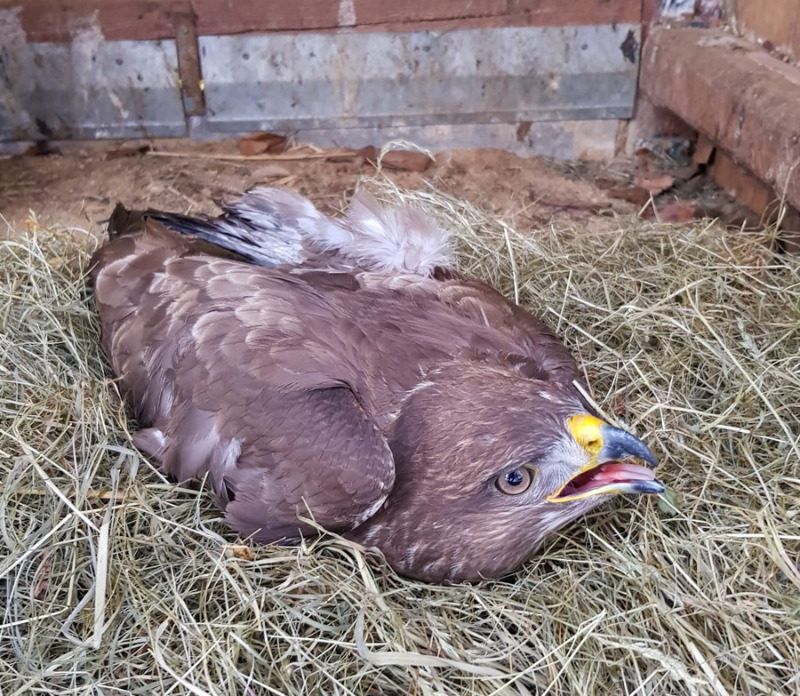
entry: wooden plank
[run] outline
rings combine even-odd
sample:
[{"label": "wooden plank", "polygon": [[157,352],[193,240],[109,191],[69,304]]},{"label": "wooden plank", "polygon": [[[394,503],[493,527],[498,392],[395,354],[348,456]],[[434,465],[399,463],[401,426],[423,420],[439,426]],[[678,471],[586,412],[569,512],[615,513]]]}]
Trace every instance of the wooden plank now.
[{"label": "wooden plank", "polygon": [[752,33],[753,36],[770,42],[777,47],[788,47],[798,18],[800,7],[798,0],[769,0],[769,9],[764,8],[764,0],[736,0],[734,14],[738,29],[743,30],[745,34]]},{"label": "wooden plank", "polygon": [[452,19],[495,16],[508,14],[508,0],[395,0],[391,2],[377,2],[373,0],[351,0],[354,24],[358,26],[394,23],[421,22]]},{"label": "wooden plank", "polygon": [[28,42],[68,42],[79,32],[99,30],[107,40],[131,39],[135,40],[173,38],[181,17],[194,13],[200,35],[221,35],[253,32],[329,30],[350,26],[358,29],[404,31],[426,29],[443,31],[458,28],[513,26],[564,26],[629,24],[641,21],[641,0],[576,0],[566,3],[561,0],[394,0],[234,0],[0,0],[0,10],[17,11]]},{"label": "wooden plank", "polygon": [[173,15],[190,13],[190,0],[104,0],[100,2],[89,0],[0,0],[0,9],[17,10],[28,42],[48,42],[61,43],[71,41],[77,33],[98,30],[108,40],[122,39],[140,40],[169,38],[175,36]]},{"label": "wooden plank", "polygon": [[646,41],[651,29],[656,23],[658,19],[660,8],[660,0],[642,0],[641,15],[642,33],[641,38],[642,44]]},{"label": "wooden plank", "polygon": [[356,27],[380,28],[393,31],[427,29],[444,29],[507,26],[538,26],[542,27],[620,24],[640,23],[642,15],[642,0],[572,0],[568,3],[558,0],[474,0],[468,2],[453,0],[403,0],[393,3],[371,0],[352,0]]},{"label": "wooden plank", "polygon": [[746,38],[757,41],[769,50],[777,49],[778,53],[800,61],[800,0],[770,0],[767,11],[762,0],[734,0],[732,15],[736,27]]},{"label": "wooden plank", "polygon": [[[796,60],[800,59],[800,7],[799,7],[794,19],[789,38],[788,51],[789,55]],[[799,6],[800,4],[800,0],[796,0]]]},{"label": "wooden plank", "polygon": [[296,31],[335,28],[339,23],[339,2],[335,0],[285,0],[281,1],[247,0],[194,0],[193,4],[197,19],[198,33],[202,35],[219,35],[251,32]]},{"label": "wooden plank", "polygon": [[710,170],[712,178],[726,193],[731,194],[748,208],[759,215],[763,215],[769,206],[776,201],[777,196],[772,189],[738,165],[726,154],[717,149]]},{"label": "wooden plank", "polygon": [[[733,195],[737,200],[750,210],[760,216],[763,225],[773,225],[777,223],[781,207],[779,203],[781,196],[743,168],[739,166],[724,152],[717,150],[710,168],[710,173],[715,182],[729,194]],[[780,240],[782,248],[789,253],[800,254],[800,214],[794,207],[786,206],[780,225]]]},{"label": "wooden plank", "polygon": [[642,15],[642,0],[571,0],[567,3],[562,0],[508,0],[508,16],[512,17],[526,25],[535,26],[567,26],[632,23],[640,23]]},{"label": "wooden plank", "polygon": [[193,14],[177,15],[175,19],[176,29],[176,47],[180,81],[185,114],[189,116],[197,116],[205,114],[205,107],[196,23],[196,19]]},{"label": "wooden plank", "polygon": [[414,29],[424,28],[422,23],[450,20],[467,20],[460,28],[472,25],[469,20],[484,19],[475,26],[568,26],[639,23],[642,17],[642,0],[572,0],[568,3],[558,0],[397,0],[393,3],[374,0],[348,0],[352,3],[355,26],[390,25],[393,30],[399,30],[401,25],[413,25]]},{"label": "wooden plank", "polygon": [[96,27],[107,40],[141,40],[171,38],[176,36],[176,27],[181,18],[193,12],[197,20],[197,32],[203,34],[231,34],[254,31],[328,29],[338,26],[338,3],[334,0],[292,0],[288,2],[262,2],[258,0],[0,0],[0,9],[18,9],[28,42],[68,42],[79,32]]},{"label": "wooden plank", "polygon": [[733,16],[738,30],[751,40],[757,40],[769,48],[774,47],[780,52],[795,60],[800,59],[800,0],[770,0],[769,10],[765,11],[762,0],[735,0]]}]

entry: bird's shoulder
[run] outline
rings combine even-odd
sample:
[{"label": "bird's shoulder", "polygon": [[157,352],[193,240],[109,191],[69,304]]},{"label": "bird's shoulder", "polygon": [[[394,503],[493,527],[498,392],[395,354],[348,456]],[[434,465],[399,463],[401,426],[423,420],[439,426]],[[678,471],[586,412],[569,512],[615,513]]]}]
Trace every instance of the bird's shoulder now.
[{"label": "bird's shoulder", "polygon": [[[373,312],[363,312],[364,321],[374,322],[379,329],[400,313],[404,340],[427,345],[429,349],[439,347],[451,357],[469,357],[510,362],[526,376],[543,380],[552,379],[565,383],[580,379],[580,373],[572,356],[563,342],[547,324],[529,310],[514,303],[486,282],[465,276],[451,269],[438,268],[431,277],[365,274],[359,276],[363,285],[374,293],[384,294],[386,308]],[[384,301],[372,304],[379,308]]]}]

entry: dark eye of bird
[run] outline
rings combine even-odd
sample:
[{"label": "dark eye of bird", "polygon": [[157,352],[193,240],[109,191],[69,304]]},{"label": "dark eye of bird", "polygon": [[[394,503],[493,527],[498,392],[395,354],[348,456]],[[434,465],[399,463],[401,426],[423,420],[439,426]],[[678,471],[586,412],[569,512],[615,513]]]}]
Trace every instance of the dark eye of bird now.
[{"label": "dark eye of bird", "polygon": [[523,476],[521,472],[515,470],[506,474],[505,480],[508,485],[513,486],[519,486],[523,481]]},{"label": "dark eye of bird", "polygon": [[496,481],[496,487],[503,493],[509,495],[517,495],[527,491],[533,480],[534,476],[530,469],[524,468],[519,468],[507,472],[499,476]]}]

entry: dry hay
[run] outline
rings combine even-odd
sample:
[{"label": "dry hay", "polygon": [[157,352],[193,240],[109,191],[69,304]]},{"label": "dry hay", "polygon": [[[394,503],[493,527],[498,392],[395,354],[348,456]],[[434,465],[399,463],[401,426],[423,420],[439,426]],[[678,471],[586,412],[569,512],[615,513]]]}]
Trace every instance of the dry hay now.
[{"label": "dry hay", "polygon": [[799,259],[771,254],[763,236],[721,230],[712,224],[669,226],[630,220],[611,221],[606,234],[566,228],[524,231],[435,192],[405,193],[371,182],[386,198],[413,198],[459,234],[463,268],[487,278],[549,320],[583,361],[601,407],[653,445],[672,494],[659,499],[620,499],[567,528],[510,580],[477,586],[435,587],[396,578],[375,556],[337,539],[314,540],[298,549],[238,546],[205,494],[169,486],[129,445],[126,419],[97,349],[97,330],[81,274],[87,260],[88,239],[78,231],[27,229],[1,247],[0,456],[2,460],[0,677],[5,695],[32,694],[464,694],[795,694],[800,692],[800,534],[798,530],[800,401],[800,270]]}]

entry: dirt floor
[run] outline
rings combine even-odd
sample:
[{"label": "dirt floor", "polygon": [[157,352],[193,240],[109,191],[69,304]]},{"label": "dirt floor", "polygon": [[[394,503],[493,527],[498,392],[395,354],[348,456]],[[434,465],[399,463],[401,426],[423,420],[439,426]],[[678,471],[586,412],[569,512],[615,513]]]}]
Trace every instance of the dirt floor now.
[{"label": "dirt floor", "polygon": [[[44,154],[0,158],[0,213],[13,229],[19,229],[32,215],[43,225],[75,226],[101,234],[102,224],[118,200],[133,208],[155,208],[186,213],[218,213],[215,201],[257,185],[288,186],[308,196],[326,213],[338,209],[361,176],[376,173],[370,153],[346,151],[322,151],[301,147],[277,154],[240,155],[236,140],[222,143],[194,143],[183,141],[161,141],[154,143],[91,143],[72,146]],[[648,162],[644,176],[642,162],[619,161],[606,164],[556,163],[540,158],[523,158],[498,150],[466,150],[439,153],[424,171],[395,170],[384,166],[381,171],[403,188],[420,189],[432,184],[440,192],[464,199],[488,211],[510,218],[520,227],[536,227],[566,217],[594,228],[609,226],[616,216],[641,212],[644,217],[653,217],[654,205],[661,217],[679,222],[698,216],[720,217],[738,226],[745,217],[744,212],[695,170],[682,178],[653,171]]]}]

